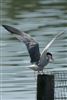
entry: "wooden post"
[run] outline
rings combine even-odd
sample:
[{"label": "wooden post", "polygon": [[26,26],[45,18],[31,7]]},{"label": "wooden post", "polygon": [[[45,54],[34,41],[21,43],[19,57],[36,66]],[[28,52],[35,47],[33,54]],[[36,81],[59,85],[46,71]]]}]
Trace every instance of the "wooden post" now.
[{"label": "wooden post", "polygon": [[54,100],[54,75],[48,75],[42,74],[44,75],[38,75],[37,78],[37,100]]}]

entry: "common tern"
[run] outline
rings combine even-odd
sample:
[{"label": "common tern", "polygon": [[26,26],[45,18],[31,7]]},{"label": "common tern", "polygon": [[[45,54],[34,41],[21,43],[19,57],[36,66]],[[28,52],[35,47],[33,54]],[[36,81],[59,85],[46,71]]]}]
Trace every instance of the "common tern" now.
[{"label": "common tern", "polygon": [[15,35],[16,38],[25,43],[26,46],[30,56],[31,60],[30,62],[32,63],[32,66],[30,67],[32,70],[40,72],[41,70],[43,73],[44,66],[46,66],[49,62],[53,61],[53,58],[52,53],[48,52],[48,50],[51,45],[55,40],[56,38],[60,36],[60,35],[64,33],[64,31],[57,34],[56,33],[56,37],[55,35],[54,37],[47,45],[42,52],[41,54],[39,50],[39,45],[30,35],[25,33],[26,32],[22,32],[15,28],[7,25],[3,25],[4,28],[11,33]]}]

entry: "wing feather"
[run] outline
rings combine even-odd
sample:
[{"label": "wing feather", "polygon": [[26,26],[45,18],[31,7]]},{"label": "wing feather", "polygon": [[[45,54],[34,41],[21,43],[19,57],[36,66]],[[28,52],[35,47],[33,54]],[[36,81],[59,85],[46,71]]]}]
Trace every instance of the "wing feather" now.
[{"label": "wing feather", "polygon": [[37,62],[39,61],[40,57],[39,44],[29,35],[24,32],[21,32],[17,29],[7,25],[3,25],[3,27],[11,33],[15,35],[16,38],[25,43],[25,45],[26,45],[31,58],[31,61],[32,63]]},{"label": "wing feather", "polygon": [[48,49],[51,45],[58,37],[64,33],[64,32],[65,31],[61,32],[54,37],[47,45],[44,49],[41,54],[41,57],[46,54]]}]

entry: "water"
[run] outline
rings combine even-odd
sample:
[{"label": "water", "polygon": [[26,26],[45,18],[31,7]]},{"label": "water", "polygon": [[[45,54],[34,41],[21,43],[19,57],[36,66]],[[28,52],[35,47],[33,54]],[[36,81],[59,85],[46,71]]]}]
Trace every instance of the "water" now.
[{"label": "water", "polygon": [[[27,67],[31,65],[29,55],[25,45],[17,40],[15,40],[17,39],[8,33],[2,26],[2,24],[5,24],[13,26],[21,30],[22,31],[24,31],[31,35],[33,38],[37,40],[40,46],[40,51],[44,50],[43,49],[47,44],[56,34],[60,32],[65,31],[63,35],[53,43],[51,47],[48,51],[52,52],[52,53],[54,57],[54,61],[53,63],[46,66],[45,69],[50,71],[51,70],[58,70],[60,71],[61,69],[66,71],[67,69],[67,0],[27,0],[23,1],[25,0],[0,0],[0,4],[1,8],[0,13],[0,31],[1,29],[0,36],[0,79],[1,77],[0,82],[0,92],[1,100],[36,100],[36,82],[34,76],[34,72],[30,69]],[[66,94],[67,92],[67,91],[65,92]]]}]

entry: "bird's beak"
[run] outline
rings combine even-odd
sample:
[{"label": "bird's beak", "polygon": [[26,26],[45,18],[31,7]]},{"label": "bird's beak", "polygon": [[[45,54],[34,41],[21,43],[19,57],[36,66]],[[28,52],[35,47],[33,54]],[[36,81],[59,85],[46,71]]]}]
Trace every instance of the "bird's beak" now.
[{"label": "bird's beak", "polygon": [[54,61],[54,58],[52,56],[52,61]]},{"label": "bird's beak", "polygon": [[48,61],[51,63],[54,61],[53,57]]}]

